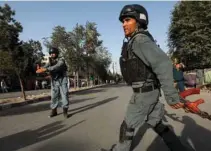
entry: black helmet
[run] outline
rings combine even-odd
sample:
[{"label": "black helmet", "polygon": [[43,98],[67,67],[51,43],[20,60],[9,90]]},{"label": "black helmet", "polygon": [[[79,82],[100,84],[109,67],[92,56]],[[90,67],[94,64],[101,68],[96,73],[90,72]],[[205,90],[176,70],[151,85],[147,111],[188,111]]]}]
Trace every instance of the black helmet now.
[{"label": "black helmet", "polygon": [[121,11],[119,18],[120,21],[122,22],[124,18],[129,17],[136,19],[137,22],[146,26],[147,28],[148,22],[148,15],[147,10],[142,6],[137,4],[133,4],[131,5],[125,5]]},{"label": "black helmet", "polygon": [[57,56],[59,53],[59,52],[58,48],[55,47],[51,47],[49,51],[49,54],[55,53]]}]

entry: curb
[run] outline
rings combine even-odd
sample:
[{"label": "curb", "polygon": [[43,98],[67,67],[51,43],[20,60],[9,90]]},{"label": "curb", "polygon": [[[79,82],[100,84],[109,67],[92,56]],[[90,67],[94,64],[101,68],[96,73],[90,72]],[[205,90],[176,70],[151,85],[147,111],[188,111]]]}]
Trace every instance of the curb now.
[{"label": "curb", "polygon": [[[4,110],[13,108],[18,107],[24,106],[30,104],[36,103],[49,100],[51,99],[51,96],[45,96],[43,97],[30,100],[27,100],[23,102],[13,103],[9,103],[4,105],[0,105],[0,111],[4,111]],[[105,85],[101,85],[93,87],[86,88],[81,90],[77,90],[75,91],[69,92],[69,96],[71,94],[75,94],[75,93],[84,91],[92,89],[101,87],[109,85],[110,84],[103,84]]]}]

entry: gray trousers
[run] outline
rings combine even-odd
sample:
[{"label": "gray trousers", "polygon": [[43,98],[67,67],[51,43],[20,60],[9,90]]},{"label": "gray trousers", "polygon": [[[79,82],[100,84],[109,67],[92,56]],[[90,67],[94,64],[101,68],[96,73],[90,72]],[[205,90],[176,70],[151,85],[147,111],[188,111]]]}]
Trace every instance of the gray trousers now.
[{"label": "gray trousers", "polygon": [[67,77],[63,77],[65,78],[60,78],[56,80],[52,80],[51,85],[51,106],[50,104],[51,109],[54,109],[58,107],[67,108],[69,107],[68,92],[68,84]]},{"label": "gray trousers", "polygon": [[[145,125],[149,125],[153,127],[155,127],[162,119],[164,115],[164,104],[159,103],[159,97],[160,93],[158,89],[152,91],[144,93],[133,93],[129,104],[127,108],[127,110],[124,121],[126,122],[128,128],[131,128],[135,130],[134,132],[127,132],[127,136],[143,135],[145,132],[142,135],[140,129],[144,130],[144,128],[146,132],[146,127],[143,126]],[[113,149],[113,151],[130,151],[131,149],[132,140],[126,140],[120,143],[120,141]]]}]

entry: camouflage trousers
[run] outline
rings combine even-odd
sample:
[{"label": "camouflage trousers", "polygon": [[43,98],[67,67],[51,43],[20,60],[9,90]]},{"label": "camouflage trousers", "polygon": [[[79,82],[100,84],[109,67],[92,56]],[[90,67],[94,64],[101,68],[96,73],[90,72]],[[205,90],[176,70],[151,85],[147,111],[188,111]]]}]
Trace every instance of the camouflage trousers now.
[{"label": "camouflage trousers", "polygon": [[51,109],[54,109],[58,107],[67,108],[68,108],[69,104],[68,95],[68,81],[66,77],[62,78],[61,78],[57,80],[52,80],[51,85],[51,106],[50,104]]},{"label": "camouflage trousers", "polygon": [[[132,138],[136,135],[140,136],[139,137],[143,136],[146,130],[149,126],[155,127],[162,119],[164,115],[164,105],[159,102],[160,91],[157,89],[154,90],[149,92],[141,93],[142,92],[136,93],[134,92],[132,96],[128,105],[124,121],[126,124],[127,128],[135,130],[126,132],[127,137],[131,137]],[[113,151],[129,151],[134,149],[135,144],[133,145],[132,139],[128,139],[118,143],[113,149]]]}]

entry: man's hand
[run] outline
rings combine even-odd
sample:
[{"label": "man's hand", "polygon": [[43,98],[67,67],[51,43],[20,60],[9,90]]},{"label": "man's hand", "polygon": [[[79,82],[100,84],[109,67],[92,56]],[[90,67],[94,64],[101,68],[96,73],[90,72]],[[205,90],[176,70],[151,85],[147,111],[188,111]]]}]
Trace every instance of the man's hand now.
[{"label": "man's hand", "polygon": [[43,67],[39,68],[36,72],[37,73],[42,73],[47,71],[47,69],[45,68],[41,68]]}]

